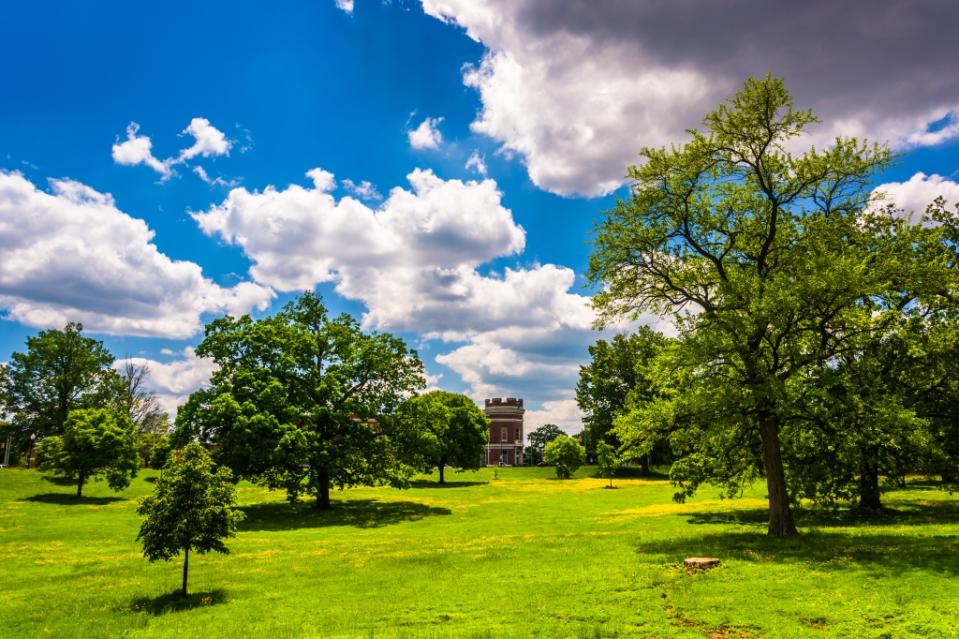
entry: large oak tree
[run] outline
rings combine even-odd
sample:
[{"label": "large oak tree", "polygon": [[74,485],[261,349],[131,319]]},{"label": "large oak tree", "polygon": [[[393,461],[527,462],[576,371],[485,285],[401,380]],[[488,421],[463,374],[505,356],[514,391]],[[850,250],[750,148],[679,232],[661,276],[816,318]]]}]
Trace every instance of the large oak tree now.
[{"label": "large oak tree", "polygon": [[[681,455],[670,472],[688,495],[703,481],[721,482],[733,488],[758,476],[765,477],[769,502],[768,534],[785,537],[796,535],[783,452],[783,429],[803,430],[803,421],[792,421],[789,409],[810,370],[837,357],[849,339],[875,327],[888,309],[871,307],[862,300],[887,294],[901,285],[901,266],[889,253],[875,252],[875,229],[866,223],[870,177],[890,161],[887,148],[840,137],[827,149],[792,153],[802,134],[818,120],[810,111],[794,109],[792,98],[779,78],[749,79],[735,96],[705,118],[703,131],[691,131],[692,140],[680,147],[641,150],[645,163],[627,169],[633,186],[630,198],[617,204],[599,227],[590,266],[590,278],[605,288],[594,300],[603,320],[652,312],[673,318],[680,334],[679,344],[669,352],[669,365],[662,369],[672,380],[671,398],[655,401],[632,422],[636,428],[658,428],[656,421],[670,420],[677,428],[671,439]],[[802,439],[789,432],[791,442]]]},{"label": "large oak tree", "polygon": [[220,368],[212,375],[210,387],[194,393],[177,415],[176,445],[193,436],[216,445],[215,460],[228,466],[237,477],[254,479],[274,488],[285,489],[291,500],[315,494],[317,508],[330,507],[330,488],[385,483],[404,485],[413,470],[400,459],[383,426],[393,416],[399,404],[423,384],[423,366],[417,356],[402,340],[389,334],[364,332],[353,318],[345,314],[331,319],[318,296],[308,293],[290,302],[276,315],[262,319],[224,317],[210,323],[197,350],[198,356],[212,358]]}]

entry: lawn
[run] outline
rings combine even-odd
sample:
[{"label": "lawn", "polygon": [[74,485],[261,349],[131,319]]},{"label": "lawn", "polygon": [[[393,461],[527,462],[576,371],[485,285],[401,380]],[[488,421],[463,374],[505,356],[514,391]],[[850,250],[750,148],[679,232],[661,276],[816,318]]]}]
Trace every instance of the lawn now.
[{"label": "lawn", "polygon": [[[71,486],[46,481],[35,471],[0,469],[0,637],[522,637],[959,637],[959,498],[920,483],[884,497],[894,511],[875,520],[858,520],[848,513],[800,512],[801,539],[785,541],[765,538],[762,491],[724,502],[709,488],[685,505],[671,503],[672,488],[662,480],[621,479],[612,491],[583,468],[572,481],[552,480],[549,468],[449,473],[452,486],[438,487],[426,478],[410,490],[357,489],[336,493],[333,511],[320,514],[285,502],[282,495],[242,483],[238,494],[247,516],[227,555],[194,556],[191,561],[191,598],[184,602],[168,595],[179,586],[181,562],[149,564],[138,552],[136,501],[152,489],[153,471],[146,471],[119,497],[100,484],[91,484],[78,502]],[[685,556],[720,556],[723,565],[711,571],[689,575],[679,566]]]}]

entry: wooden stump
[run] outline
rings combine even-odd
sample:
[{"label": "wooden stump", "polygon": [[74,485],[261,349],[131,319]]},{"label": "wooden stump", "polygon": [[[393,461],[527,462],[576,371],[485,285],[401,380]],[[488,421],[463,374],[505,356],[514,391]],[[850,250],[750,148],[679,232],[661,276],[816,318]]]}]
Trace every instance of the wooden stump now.
[{"label": "wooden stump", "polygon": [[708,570],[721,564],[720,559],[716,558],[702,557],[692,557],[684,560],[684,565],[688,573],[698,570]]}]

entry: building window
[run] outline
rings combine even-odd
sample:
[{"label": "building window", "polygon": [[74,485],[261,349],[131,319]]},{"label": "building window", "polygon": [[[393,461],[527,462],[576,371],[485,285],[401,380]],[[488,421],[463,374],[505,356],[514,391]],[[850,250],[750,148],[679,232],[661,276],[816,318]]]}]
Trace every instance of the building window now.
[{"label": "building window", "polygon": [[501,431],[501,442],[507,442],[508,440],[508,428],[502,426]]}]

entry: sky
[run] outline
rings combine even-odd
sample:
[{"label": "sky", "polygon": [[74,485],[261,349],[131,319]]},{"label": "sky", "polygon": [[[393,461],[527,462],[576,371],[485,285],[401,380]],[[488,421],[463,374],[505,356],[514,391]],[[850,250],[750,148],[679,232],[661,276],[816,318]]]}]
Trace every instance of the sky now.
[{"label": "sky", "polygon": [[[627,190],[623,176],[643,146],[682,144],[706,113],[732,94],[748,76],[781,75],[800,106],[813,108],[823,121],[800,143],[825,146],[839,134],[886,142],[897,154],[896,164],[874,180],[876,192],[906,209],[923,209],[937,194],[959,203],[959,53],[952,30],[959,21],[959,4],[948,0],[761,2],[757,0],[601,1],[589,0],[290,0],[279,2],[72,3],[38,0],[5,4],[0,29],[0,276],[0,362],[39,330],[78,321],[118,357],[149,365],[152,387],[170,411],[206,382],[213,366],[194,355],[206,322],[225,313],[267,316],[304,290],[317,290],[333,313],[350,312],[368,329],[399,334],[418,350],[431,386],[466,393],[477,401],[498,395],[525,398],[527,431],[550,421],[573,433],[582,428],[573,390],[589,344],[627,326],[595,331],[585,275],[593,227]],[[638,320],[667,331],[669,323],[648,315]]]}]

